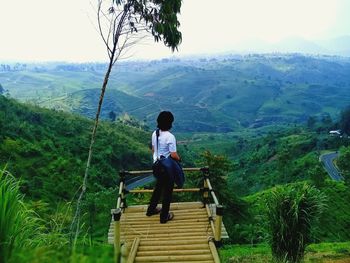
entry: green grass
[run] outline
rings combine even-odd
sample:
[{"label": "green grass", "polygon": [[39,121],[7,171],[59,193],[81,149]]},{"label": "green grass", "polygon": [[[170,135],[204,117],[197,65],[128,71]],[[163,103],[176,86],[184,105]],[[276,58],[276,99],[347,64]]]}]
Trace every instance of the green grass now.
[{"label": "green grass", "polygon": [[[248,245],[227,245],[223,247],[219,250],[220,257],[223,263],[229,262],[256,263],[263,263],[272,262],[272,258],[271,251],[270,247],[266,244],[259,244],[254,246]],[[350,260],[350,242],[336,242],[334,243],[327,243],[311,244],[306,248],[306,252],[304,262],[331,262],[334,260],[339,260],[343,259],[343,262],[349,262],[344,260]]]},{"label": "green grass", "polygon": [[19,184],[12,175],[8,173],[5,169],[1,169],[0,172],[0,262],[5,263],[10,262],[15,253],[25,248],[31,248],[42,240],[36,236],[40,231],[40,225],[38,219],[33,211],[27,208],[23,201],[23,195],[20,193]]}]

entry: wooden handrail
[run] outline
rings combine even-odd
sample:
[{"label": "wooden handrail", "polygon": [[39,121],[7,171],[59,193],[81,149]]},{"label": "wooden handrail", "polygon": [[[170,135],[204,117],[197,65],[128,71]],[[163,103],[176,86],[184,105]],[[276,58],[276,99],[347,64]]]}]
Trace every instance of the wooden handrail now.
[{"label": "wooden handrail", "polygon": [[122,198],[123,194],[124,187],[124,183],[125,182],[121,181],[119,187],[118,197],[117,202],[117,207],[116,207],[117,209],[121,207]]},{"label": "wooden handrail", "polygon": [[206,204],[206,206],[207,214],[211,217],[210,220],[210,225],[213,233],[215,233],[215,226],[213,220],[213,214],[210,209],[208,204]]},{"label": "wooden handrail", "polygon": [[[138,175],[147,174],[151,174],[154,172],[151,170],[136,170],[132,171],[123,171],[120,173],[124,173],[126,175]],[[198,171],[202,171],[204,169],[208,169],[205,167],[201,167],[203,168],[183,168],[183,171],[187,172]]]},{"label": "wooden handrail", "polygon": [[[172,191],[175,192],[199,192],[202,190],[199,188],[194,188],[180,189],[176,189],[176,188]],[[127,192],[132,193],[152,193],[153,191],[153,189],[138,189],[136,190],[130,190]]]},{"label": "wooden handrail", "polygon": [[211,190],[211,195],[214,201],[215,205],[219,205],[219,202],[217,198],[215,193],[212,191]]},{"label": "wooden handrail", "polygon": [[205,179],[207,185],[212,197],[215,204],[218,205],[219,205],[219,202],[217,197],[216,196],[215,192],[214,192],[211,184],[209,179]]}]

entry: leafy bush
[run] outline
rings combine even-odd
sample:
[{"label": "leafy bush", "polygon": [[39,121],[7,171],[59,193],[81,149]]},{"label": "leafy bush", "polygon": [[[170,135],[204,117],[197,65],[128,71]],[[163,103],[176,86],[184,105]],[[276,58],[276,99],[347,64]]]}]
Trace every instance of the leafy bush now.
[{"label": "leafy bush", "polygon": [[276,187],[267,200],[267,211],[270,234],[270,243],[273,256],[277,261],[284,262],[300,262],[304,255],[306,246],[312,242],[312,228],[314,223],[319,217],[325,206],[325,197],[317,188],[304,184],[299,187],[294,186]]}]

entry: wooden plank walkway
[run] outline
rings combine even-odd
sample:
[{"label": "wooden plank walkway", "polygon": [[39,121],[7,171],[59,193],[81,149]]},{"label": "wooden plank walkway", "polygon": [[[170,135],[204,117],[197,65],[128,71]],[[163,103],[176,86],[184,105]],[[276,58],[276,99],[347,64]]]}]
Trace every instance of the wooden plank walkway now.
[{"label": "wooden plank walkway", "polygon": [[[213,254],[217,253],[216,248],[208,241],[213,239],[213,232],[208,213],[209,207],[205,207],[202,202],[185,202],[181,203],[172,203],[170,209],[174,214],[174,219],[164,224],[159,224],[159,215],[148,217],[145,214],[147,209],[146,205],[129,206],[122,214],[120,222],[121,226],[121,242],[124,243],[126,250],[130,250],[132,244],[137,237],[140,240],[136,254],[135,262],[214,262]],[[108,234],[108,242],[113,245],[114,236],[113,219]],[[228,238],[228,233],[222,224],[222,238]]]}]

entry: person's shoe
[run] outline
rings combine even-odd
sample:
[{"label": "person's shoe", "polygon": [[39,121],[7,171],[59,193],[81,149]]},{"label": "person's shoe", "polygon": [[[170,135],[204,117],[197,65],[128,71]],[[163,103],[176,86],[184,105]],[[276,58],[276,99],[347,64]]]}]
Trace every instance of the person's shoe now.
[{"label": "person's shoe", "polygon": [[162,224],[163,224],[167,222],[168,221],[172,220],[174,217],[174,213],[173,212],[169,212],[167,218],[166,219],[162,219],[161,217],[160,222]]},{"label": "person's shoe", "polygon": [[161,208],[156,207],[153,211],[149,211],[148,209],[146,215],[149,216],[155,215],[160,213],[161,212]]}]

